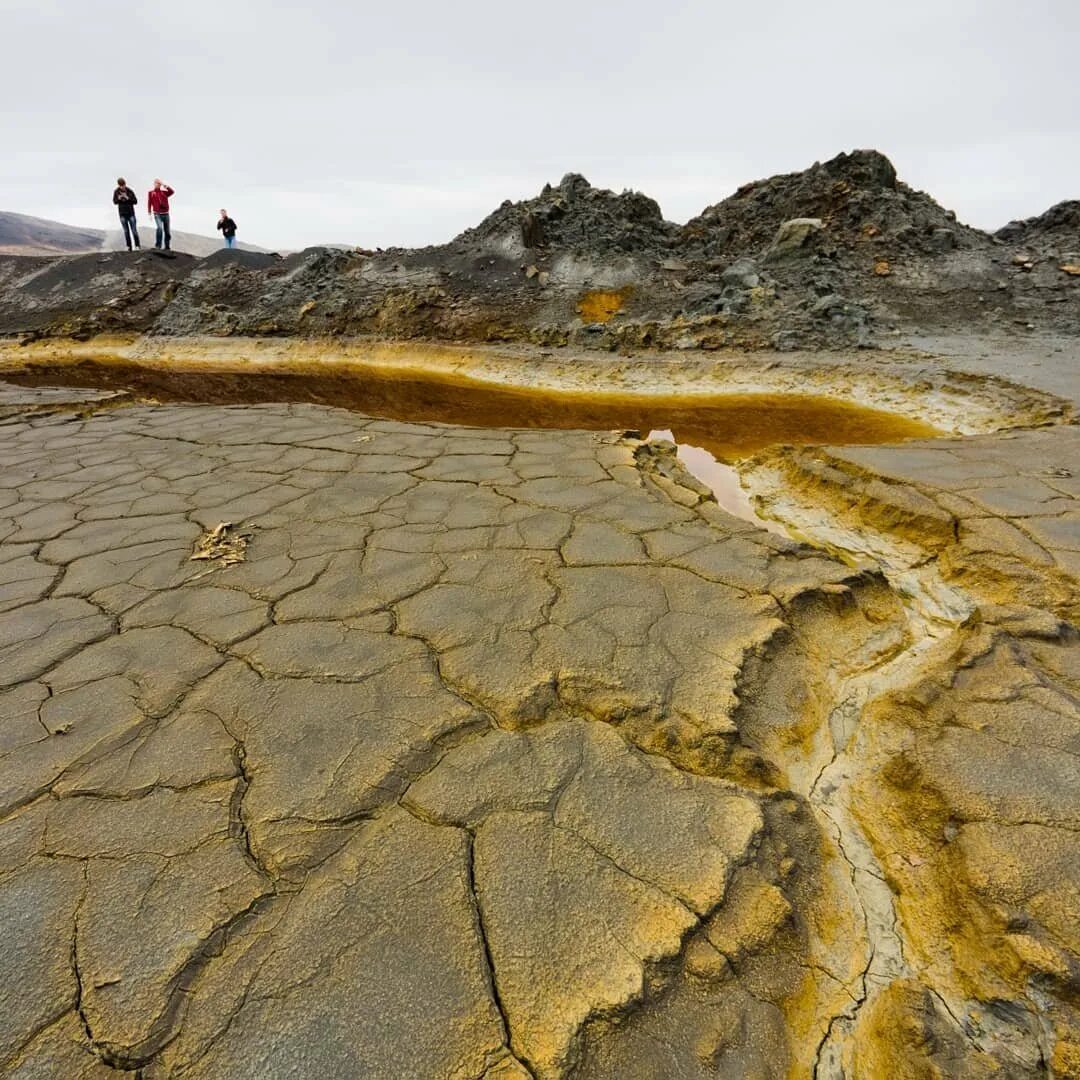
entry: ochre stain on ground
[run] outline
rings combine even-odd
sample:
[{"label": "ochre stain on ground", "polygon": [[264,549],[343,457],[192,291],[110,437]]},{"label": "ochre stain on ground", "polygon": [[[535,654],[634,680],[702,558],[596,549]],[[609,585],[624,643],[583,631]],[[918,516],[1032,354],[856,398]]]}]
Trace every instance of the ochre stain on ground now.
[{"label": "ochre stain on ground", "polygon": [[627,287],[617,290],[597,290],[584,293],[578,301],[577,309],[584,323],[606,323],[624,307],[626,301],[632,293],[632,289]]}]

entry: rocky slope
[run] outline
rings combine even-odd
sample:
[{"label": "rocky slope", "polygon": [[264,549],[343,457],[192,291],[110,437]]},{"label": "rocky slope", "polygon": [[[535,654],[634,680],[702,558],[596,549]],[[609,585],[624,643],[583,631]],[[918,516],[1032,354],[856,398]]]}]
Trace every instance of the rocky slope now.
[{"label": "rocky slope", "polygon": [[[0,334],[86,334],[122,330],[163,334],[264,335],[362,334],[455,341],[510,341],[616,349],[880,345],[900,331],[984,330],[1073,332],[1080,328],[1080,276],[1071,270],[1076,204],[1062,204],[1033,222],[1007,227],[995,237],[963,225],[928,196],[902,184],[888,160],[875,151],[854,151],[803,171],[749,184],[682,227],[664,220],[657,204],[642,194],[595,189],[573,174],[533,199],[507,204],[445,246],[369,253],[317,247],[282,259],[255,260],[221,253],[198,263],[182,260],[157,268],[116,255],[58,260],[48,279],[63,287],[43,289],[36,262],[0,257]],[[91,300],[72,311],[69,293]],[[152,295],[149,283],[172,282]]]}]

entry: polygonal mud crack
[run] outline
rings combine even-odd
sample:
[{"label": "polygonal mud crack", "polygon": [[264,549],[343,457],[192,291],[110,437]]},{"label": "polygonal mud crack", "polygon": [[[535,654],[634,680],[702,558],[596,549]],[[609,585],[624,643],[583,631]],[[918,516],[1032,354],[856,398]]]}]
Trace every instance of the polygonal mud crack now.
[{"label": "polygonal mud crack", "polygon": [[[905,611],[881,579],[754,529],[640,471],[630,444],[602,435],[471,430],[381,422],[316,407],[126,408],[79,419],[39,417],[7,423],[0,453],[0,903],[12,932],[0,947],[0,986],[21,988],[0,1011],[2,1068],[90,1074],[103,1061],[154,1076],[268,1074],[410,1076],[698,1075],[807,1072],[839,1016],[853,1023],[840,1054],[876,1062],[913,1020],[951,1054],[1020,1061],[1030,1044],[970,994],[975,984],[1053,1028],[1047,1051],[1066,1063],[1075,1019],[1064,993],[1075,951],[1067,926],[1068,784],[1049,809],[1034,797],[1002,818],[1013,792],[989,761],[969,777],[968,757],[992,745],[1054,742],[1044,772],[1068,765],[1072,641],[1057,622],[984,611],[1001,634],[962,661],[943,658],[935,690],[899,687],[879,725],[859,724],[880,672],[913,641]],[[881,772],[851,771],[870,838],[895,887],[910,972],[872,996],[864,912],[841,846],[804,796],[841,751]],[[925,914],[895,853],[924,859],[921,881],[959,860],[965,912],[1010,913],[998,931],[1017,965],[983,983],[979,950],[919,948],[908,925]],[[1020,891],[995,860],[1034,830],[1054,830],[1046,891]],[[204,576],[192,544],[222,521],[256,522],[244,560]],[[1024,535],[1066,570],[1059,525],[1072,511],[1032,515]],[[1024,597],[1056,607],[1061,576],[1042,577]],[[924,836],[888,808],[915,798]],[[963,1035],[951,1015],[981,1015],[983,1037]],[[977,682],[1007,654],[1020,674]],[[942,795],[942,769],[965,782]],[[858,708],[833,715],[859,685]],[[1031,972],[1050,988],[1027,995]]]}]

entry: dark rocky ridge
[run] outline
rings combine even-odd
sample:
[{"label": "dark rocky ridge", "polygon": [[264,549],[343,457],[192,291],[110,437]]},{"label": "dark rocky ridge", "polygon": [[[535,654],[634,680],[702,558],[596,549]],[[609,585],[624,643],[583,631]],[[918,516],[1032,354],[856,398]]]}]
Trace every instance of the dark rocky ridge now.
[{"label": "dark rocky ridge", "polygon": [[976,247],[987,240],[986,233],[957,223],[955,214],[939,206],[931,197],[900,182],[890,161],[876,150],[856,150],[798,173],[786,174],[746,184],[732,196],[708,208],[685,226],[684,234],[688,242],[698,241],[708,254],[718,255],[733,251],[740,254],[768,246],[782,222],[796,218],[820,218],[831,243],[841,250],[865,249],[895,256],[900,252],[931,255],[957,247]]},{"label": "dark rocky ridge", "polygon": [[747,184],[682,227],[664,219],[657,203],[641,193],[599,190],[575,173],[531,199],[507,203],[445,245],[375,252],[312,248],[284,258],[223,250],[204,260],[118,253],[50,259],[0,257],[0,334],[62,335],[123,331],[175,335],[372,335],[471,342],[516,341],[549,346],[572,344],[610,349],[828,346],[888,343],[894,331],[987,330],[1076,332],[1080,327],[1080,278],[1060,269],[1064,254],[1080,249],[1076,203],[1064,203],[1038,218],[1005,227],[996,237],[959,223],[952,212],[898,180],[891,162],[877,151],[856,150],[805,170]]},{"label": "dark rocky ridge", "polygon": [[582,175],[566,174],[557,187],[546,185],[539,197],[515,203],[508,200],[477,226],[462,233],[453,243],[457,245],[483,245],[513,253],[544,249],[595,254],[630,253],[651,253],[677,246],[680,232],[678,225],[664,220],[659,204],[639,192],[625,191],[620,194],[592,187]]},{"label": "dark rocky ridge", "polygon": [[1039,216],[1009,223],[995,233],[996,238],[1008,242],[1029,243],[1044,248],[1057,247],[1064,253],[1070,250],[1075,250],[1080,243],[1080,200],[1068,200],[1057,204]]}]

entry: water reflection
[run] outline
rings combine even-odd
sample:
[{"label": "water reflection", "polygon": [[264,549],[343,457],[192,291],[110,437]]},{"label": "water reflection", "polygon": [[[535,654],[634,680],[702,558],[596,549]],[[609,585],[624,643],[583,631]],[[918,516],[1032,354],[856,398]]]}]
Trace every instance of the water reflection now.
[{"label": "water reflection", "polygon": [[787,534],[779,523],[758,516],[748,494],[741,484],[737,470],[731,465],[718,461],[712,453],[704,448],[677,441],[672,430],[659,429],[648,432],[648,440],[665,439],[675,443],[677,447],[677,456],[689,472],[712,490],[720,507],[732,515],[782,535]]}]

